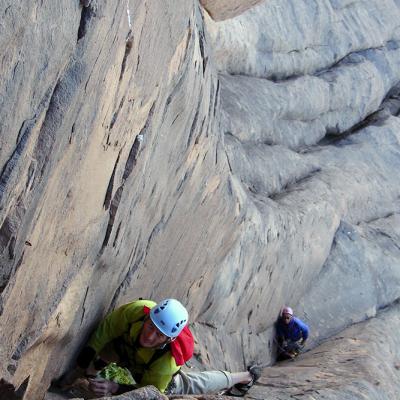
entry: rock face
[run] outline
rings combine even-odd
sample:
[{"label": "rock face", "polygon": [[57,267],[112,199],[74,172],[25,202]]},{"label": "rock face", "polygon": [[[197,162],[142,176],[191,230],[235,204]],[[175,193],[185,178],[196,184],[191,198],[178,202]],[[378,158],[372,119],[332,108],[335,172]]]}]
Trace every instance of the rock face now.
[{"label": "rock face", "polygon": [[207,12],[211,15],[214,20],[223,20],[234,17],[241,14],[241,13],[250,8],[256,4],[261,2],[262,0],[205,0],[199,0]]},{"label": "rock face", "polygon": [[[281,0],[225,2],[188,0],[174,2],[93,0],[60,2],[4,1],[0,4],[1,23],[0,142],[0,275],[1,377],[17,387],[26,382],[26,399],[41,399],[51,381],[69,367],[95,324],[110,308],[139,297],[154,298],[175,297],[187,304],[197,342],[196,357],[203,367],[241,369],[253,359],[268,364],[274,360],[273,325],[282,305],[289,304],[311,326],[313,346],[353,324],[367,319],[400,298],[400,121],[400,59],[399,2],[392,0],[350,1],[346,0],[290,1]],[[395,370],[391,379],[367,388],[370,398],[382,399],[400,390],[400,378]],[[361,387],[348,381],[323,398],[344,398]],[[375,364],[367,358],[368,371],[353,378],[366,381]],[[390,322],[381,316],[371,323],[384,331]],[[394,329],[385,331],[395,349]],[[371,348],[379,361],[380,344]],[[319,358],[317,349],[303,360]],[[324,345],[335,351],[337,339]],[[261,399],[271,389],[259,387]],[[398,306],[389,311],[398,319]]]},{"label": "rock face", "polygon": [[290,361],[274,367],[265,369],[263,375],[258,384],[252,389],[251,398],[256,399],[263,399],[267,398],[285,400],[300,398],[307,400],[316,399],[329,399],[346,400],[371,399],[382,400],[398,398],[399,388],[392,382],[398,382],[400,374],[400,359],[398,350],[399,340],[392,333],[400,328],[400,309],[397,305],[390,310],[383,312],[375,319],[356,325],[345,330],[320,347],[305,354],[294,363]]}]

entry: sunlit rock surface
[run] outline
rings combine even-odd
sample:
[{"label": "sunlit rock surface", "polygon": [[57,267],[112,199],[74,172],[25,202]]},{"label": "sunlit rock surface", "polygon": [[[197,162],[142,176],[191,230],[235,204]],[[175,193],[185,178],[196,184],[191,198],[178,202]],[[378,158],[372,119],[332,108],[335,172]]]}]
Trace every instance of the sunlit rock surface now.
[{"label": "sunlit rock surface", "polygon": [[[267,365],[274,361],[274,322],[283,304],[289,304],[311,327],[310,345],[335,346],[330,337],[351,325],[371,317],[400,298],[400,121],[400,65],[399,30],[400,2],[394,1],[283,0],[220,2],[202,1],[180,0],[176,2],[91,0],[62,2],[0,2],[1,23],[0,140],[0,272],[1,310],[0,376],[17,387],[27,382],[26,399],[41,399],[51,381],[67,369],[98,320],[112,307],[139,297],[154,298],[177,297],[188,306],[196,342],[195,367],[240,370],[254,360]],[[400,387],[398,373],[368,392],[371,399],[390,398]],[[335,395],[358,389],[376,367],[367,357],[365,370],[355,374],[354,386],[337,385]],[[292,395],[280,374],[273,383],[281,388],[275,397]],[[371,321],[395,343],[384,317]],[[267,379],[257,386],[257,396],[271,398]],[[303,360],[317,358],[318,349],[305,355]],[[379,343],[369,348],[379,360]],[[298,379],[308,379],[303,369],[297,370]],[[399,313],[397,305],[390,311],[397,321]]]}]

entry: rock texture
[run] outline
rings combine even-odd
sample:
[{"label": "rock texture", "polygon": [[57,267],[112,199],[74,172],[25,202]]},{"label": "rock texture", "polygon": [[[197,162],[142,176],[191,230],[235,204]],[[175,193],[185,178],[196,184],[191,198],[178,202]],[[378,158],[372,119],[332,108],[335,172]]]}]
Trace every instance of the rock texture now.
[{"label": "rock texture", "polygon": [[246,0],[248,1],[240,0],[199,0],[207,12],[211,15],[214,20],[223,20],[231,18],[241,14],[241,13],[250,8],[256,4],[261,2],[263,0]]},{"label": "rock texture", "polygon": [[397,399],[399,393],[398,386],[394,386],[392,382],[398,382],[400,375],[400,359],[398,351],[399,342],[397,337],[393,336],[392,332],[398,330],[400,321],[399,317],[400,309],[397,304],[391,310],[383,312],[376,318],[365,323],[361,323],[345,330],[338,335],[331,338],[329,342],[303,355],[295,362],[290,361],[264,370],[263,376],[251,392],[251,399],[302,399],[306,400],[317,399],[358,400],[365,399]]},{"label": "rock texture", "polygon": [[[97,321],[114,306],[139,297],[155,298],[176,297],[187,303],[196,340],[195,366],[240,370],[253,360],[268,364],[274,360],[274,322],[283,304],[290,304],[311,327],[313,346],[355,323],[371,317],[400,298],[400,174],[400,91],[399,2],[394,0],[346,0],[288,1],[282,0],[219,2],[188,0],[165,2],[130,0],[119,2],[109,0],[73,1],[1,1],[0,164],[0,328],[0,377],[18,387],[25,383],[25,399],[41,399],[52,380],[68,368]],[[314,398],[340,398],[356,392],[375,369],[375,363],[366,357],[366,367],[350,381]],[[370,398],[380,399],[400,391],[400,379],[396,374],[368,391]],[[379,317],[371,323],[395,344],[387,319]],[[303,357],[322,368],[317,349]],[[270,387],[259,386],[257,396],[266,396]],[[379,343],[369,348],[379,360]],[[279,374],[275,386],[288,386]],[[294,394],[281,388],[276,397]],[[299,379],[307,379],[303,369],[298,370]],[[397,305],[389,312],[399,318]],[[337,339],[323,345],[333,347]]]}]

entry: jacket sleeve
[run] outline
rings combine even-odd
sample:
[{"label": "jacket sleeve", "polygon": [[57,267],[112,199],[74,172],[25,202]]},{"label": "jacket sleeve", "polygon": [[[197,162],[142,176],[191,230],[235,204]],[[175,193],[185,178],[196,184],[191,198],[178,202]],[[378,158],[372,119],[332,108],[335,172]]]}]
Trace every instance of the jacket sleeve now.
[{"label": "jacket sleeve", "polygon": [[103,349],[106,344],[128,331],[131,323],[136,321],[143,317],[143,306],[148,305],[152,306],[156,303],[144,300],[142,301],[136,301],[120,307],[112,312],[104,318],[92,335],[87,345],[94,349],[97,354]]},{"label": "jacket sleeve", "polygon": [[304,321],[298,320],[298,322],[300,329],[302,333],[302,337],[304,341],[305,340],[308,338],[309,334],[309,329],[308,325],[303,322]]}]

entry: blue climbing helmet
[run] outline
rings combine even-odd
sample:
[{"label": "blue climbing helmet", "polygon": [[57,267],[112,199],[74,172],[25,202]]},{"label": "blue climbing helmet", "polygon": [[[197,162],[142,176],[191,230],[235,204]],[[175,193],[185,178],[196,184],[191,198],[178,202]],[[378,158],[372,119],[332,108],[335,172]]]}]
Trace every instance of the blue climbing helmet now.
[{"label": "blue climbing helmet", "polygon": [[175,338],[179,335],[186,325],[188,321],[188,313],[186,309],[178,300],[174,299],[165,299],[160,302],[150,310],[150,316],[151,320],[156,327],[166,336],[171,338]]}]

